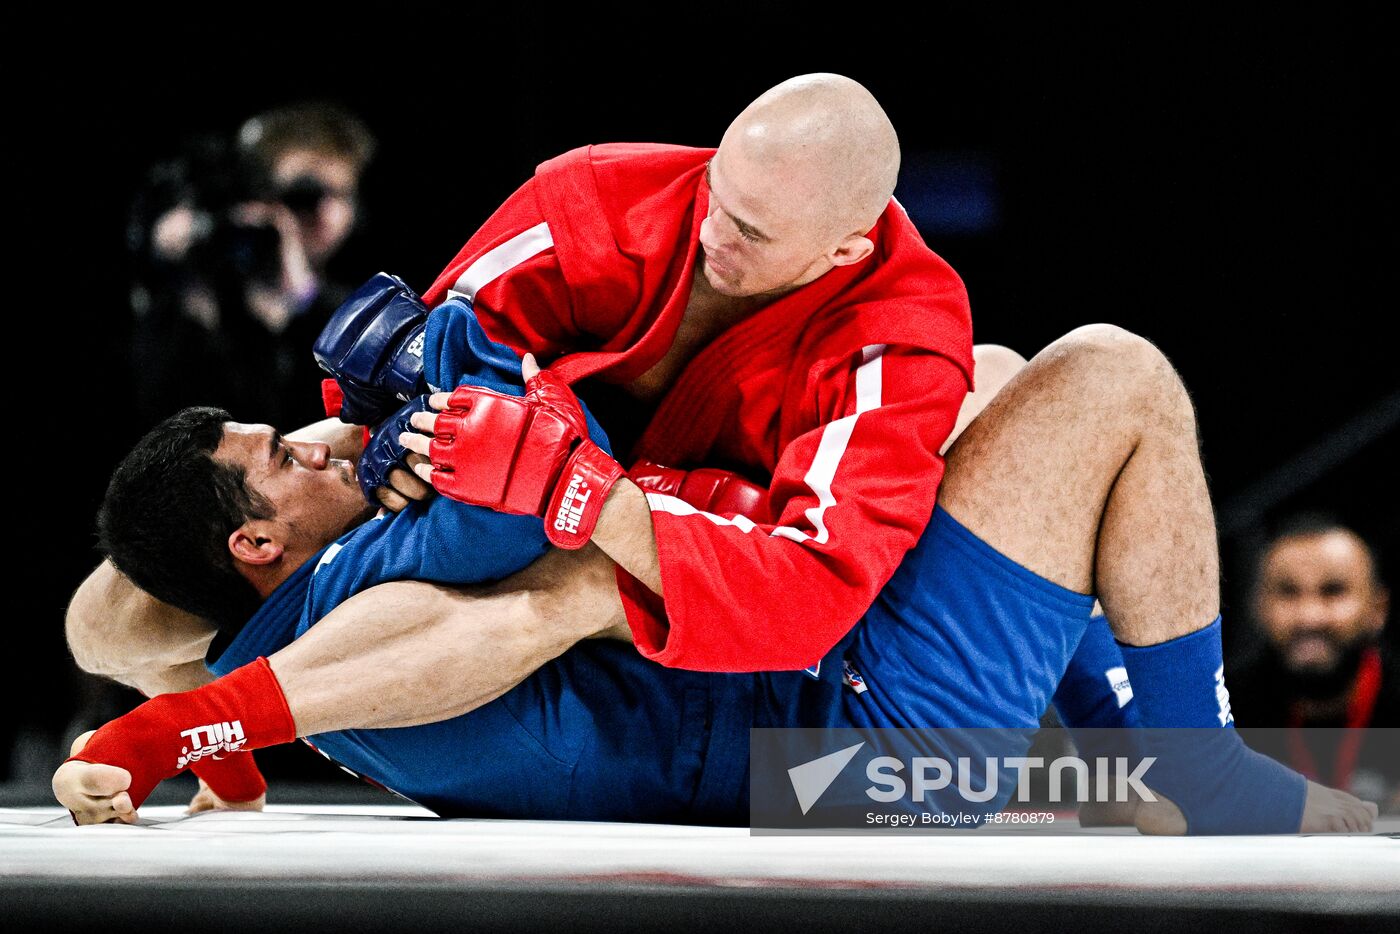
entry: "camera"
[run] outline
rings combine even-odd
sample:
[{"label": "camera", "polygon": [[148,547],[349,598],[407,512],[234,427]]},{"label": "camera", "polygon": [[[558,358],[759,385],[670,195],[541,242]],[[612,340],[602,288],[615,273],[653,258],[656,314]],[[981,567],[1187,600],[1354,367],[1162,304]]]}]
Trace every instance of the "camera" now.
[{"label": "camera", "polygon": [[[195,295],[214,300],[220,321],[227,323],[246,310],[245,291],[251,285],[277,286],[281,278],[281,237],[273,224],[249,219],[247,204],[268,201],[268,185],[261,183],[239,157],[236,147],[225,138],[209,136],[190,142],[180,156],[153,166],[134,200],[127,227],[127,244],[133,267],[133,296],[137,311]],[[302,187],[294,194],[300,205],[322,197]]]}]

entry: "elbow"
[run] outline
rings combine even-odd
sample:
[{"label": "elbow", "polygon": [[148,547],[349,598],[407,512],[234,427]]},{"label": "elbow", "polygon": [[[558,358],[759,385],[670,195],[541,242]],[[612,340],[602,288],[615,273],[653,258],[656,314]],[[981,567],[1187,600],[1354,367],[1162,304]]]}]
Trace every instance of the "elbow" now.
[{"label": "elbow", "polygon": [[103,674],[100,654],[96,649],[93,633],[99,618],[97,614],[98,609],[90,592],[93,578],[89,578],[73,593],[65,612],[65,637],[70,655],[81,670],[93,674]]}]

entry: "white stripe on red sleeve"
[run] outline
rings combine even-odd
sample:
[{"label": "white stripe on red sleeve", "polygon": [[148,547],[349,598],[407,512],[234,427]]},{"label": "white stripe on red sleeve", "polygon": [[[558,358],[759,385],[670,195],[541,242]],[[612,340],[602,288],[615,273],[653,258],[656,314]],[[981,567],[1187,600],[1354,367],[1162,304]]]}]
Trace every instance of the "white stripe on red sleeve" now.
[{"label": "white stripe on red sleeve", "polygon": [[815,530],[814,534],[789,526],[776,526],[770,535],[800,542],[812,541],[817,544],[825,544],[830,536],[824,521],[824,513],[836,503],[831,486],[860,414],[878,408],[881,403],[882,357],[886,349],[886,344],[864,346],[861,363],[856,370],[856,412],[835,420],[825,426],[812,464],[803,480],[818,498],[818,503],[804,514]]},{"label": "white stripe on red sleeve", "polygon": [[[831,486],[860,414],[881,407],[882,360],[887,344],[864,346],[861,361],[855,373],[856,391],[856,411],[851,415],[834,420],[824,427],[812,465],[803,479],[819,501],[804,514],[815,530],[815,534],[790,526],[776,526],[770,536],[783,537],[801,543],[809,541],[819,544],[827,543],[830,534],[824,522],[825,511],[836,503]],[[651,510],[679,516],[700,515],[717,525],[732,526],[746,533],[753,531],[756,525],[744,516],[728,518],[702,511],[677,497],[647,492],[646,497]]]},{"label": "white stripe on red sleeve", "polygon": [[541,222],[515,236],[480,256],[467,267],[457,279],[449,293],[448,298],[463,297],[472,302],[478,292],[496,278],[534,256],[553,246],[552,235],[546,222]]}]

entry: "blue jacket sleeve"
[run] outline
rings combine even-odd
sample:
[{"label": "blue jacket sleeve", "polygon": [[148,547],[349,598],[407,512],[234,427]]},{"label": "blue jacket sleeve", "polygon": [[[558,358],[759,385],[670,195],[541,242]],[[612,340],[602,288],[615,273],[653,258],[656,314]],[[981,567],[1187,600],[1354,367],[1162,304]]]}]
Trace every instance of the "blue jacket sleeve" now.
[{"label": "blue jacket sleeve", "polygon": [[[437,306],[429,315],[424,342],[424,375],[433,391],[448,390],[467,383],[514,396],[524,396],[520,356],[507,345],[492,341],[482,328],[470,303],[465,298],[453,298]],[[611,455],[612,451],[606,434],[586,406],[580,402],[584,409],[591,439]]]}]

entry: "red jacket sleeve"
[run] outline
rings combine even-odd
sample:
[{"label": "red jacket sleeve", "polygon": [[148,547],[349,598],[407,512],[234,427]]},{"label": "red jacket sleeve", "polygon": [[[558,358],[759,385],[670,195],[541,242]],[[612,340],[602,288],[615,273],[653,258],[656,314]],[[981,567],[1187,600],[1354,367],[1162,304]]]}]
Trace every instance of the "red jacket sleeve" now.
[{"label": "red jacket sleeve", "polygon": [[963,370],[945,357],[917,347],[874,345],[855,358],[837,361],[813,375],[807,405],[815,398],[819,423],[793,440],[781,453],[770,488],[771,525],[706,514],[671,496],[647,495],[657,539],[664,601],[629,575],[619,572],[619,588],[637,647],[645,656],[667,666],[716,671],[796,670],[816,663],[860,619],[929,522],[944,469],[939,450],[951,432],[968,385]]},{"label": "red jacket sleeve", "polygon": [[580,349],[582,330],[575,321],[573,297],[562,272],[550,230],[539,208],[533,179],[516,191],[482,226],[424,294],[424,301],[430,308],[458,294],[471,300],[478,319],[489,337],[506,344],[519,353],[532,352],[543,361]]}]

